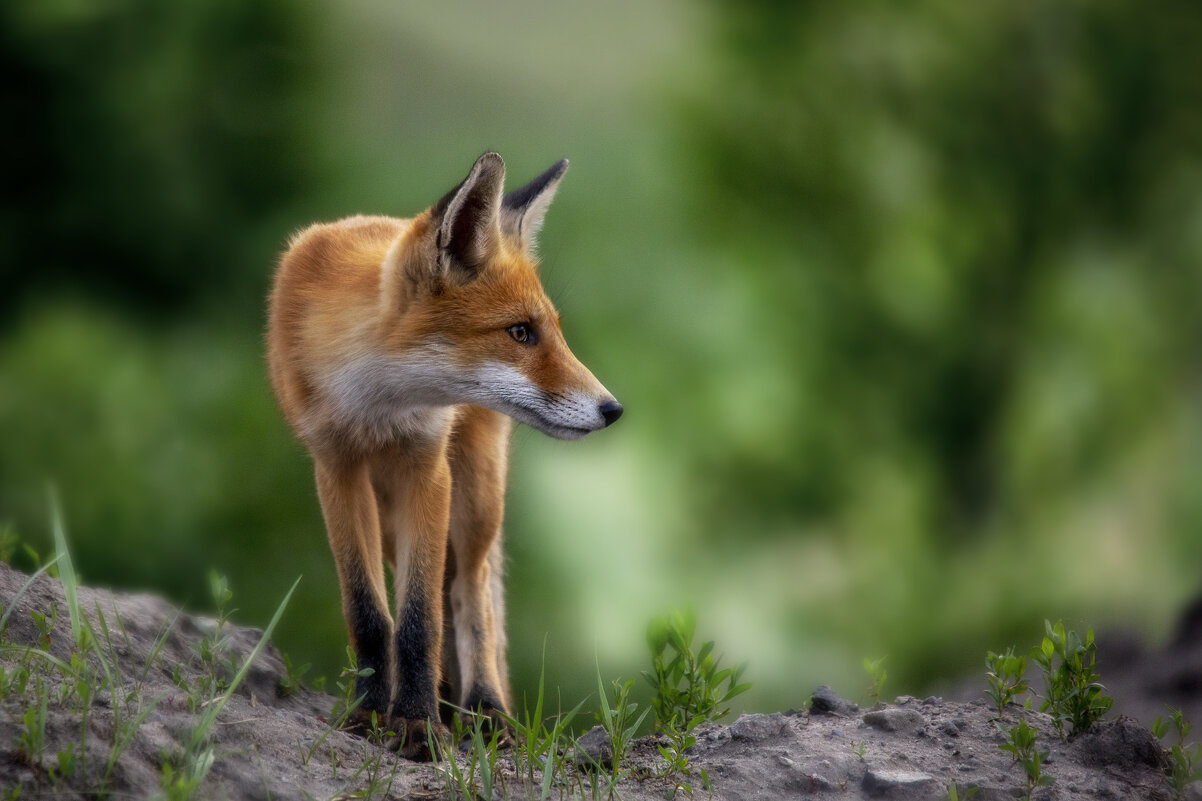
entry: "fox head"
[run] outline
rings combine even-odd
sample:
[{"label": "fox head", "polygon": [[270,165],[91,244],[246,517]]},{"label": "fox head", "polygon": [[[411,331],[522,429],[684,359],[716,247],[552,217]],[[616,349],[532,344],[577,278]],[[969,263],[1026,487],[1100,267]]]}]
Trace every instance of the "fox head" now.
[{"label": "fox head", "polygon": [[537,233],[569,162],[563,159],[525,186],[503,195],[505,164],[498,154],[489,152],[481,155],[461,184],[416,219],[392,247],[385,261],[382,288],[388,306],[382,331],[389,341],[387,351],[404,355],[394,363],[407,396],[436,404],[469,403],[491,408],[559,439],[576,439],[615,422],[624,408],[571,352],[562,333],[559,314],[546,295],[538,277],[535,250]]}]

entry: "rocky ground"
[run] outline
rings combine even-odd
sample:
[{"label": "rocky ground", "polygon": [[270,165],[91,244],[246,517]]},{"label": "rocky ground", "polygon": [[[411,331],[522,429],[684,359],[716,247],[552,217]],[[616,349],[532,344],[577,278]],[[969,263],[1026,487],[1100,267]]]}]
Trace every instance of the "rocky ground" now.
[{"label": "rocky ground", "polygon": [[[335,697],[290,685],[284,663],[270,645],[262,651],[223,707],[220,692],[259,641],[261,632],[182,614],[159,598],[79,588],[78,605],[98,635],[95,647],[80,650],[61,581],[42,575],[17,597],[29,577],[0,564],[0,602],[7,617],[0,650],[0,798],[214,798],[247,799],[448,798],[464,773],[474,771],[475,796],[483,799],[490,783],[492,797],[607,798],[611,793],[605,775],[574,767],[578,755],[567,752],[544,797],[541,771],[519,768],[516,749],[501,753],[493,765],[473,763],[468,753],[437,766],[406,762],[365,738],[337,730],[329,721]],[[674,795],[714,799],[764,799],[797,797],[947,799],[953,784],[960,799],[973,787],[980,801],[1017,798],[1027,791],[1023,768],[997,747],[1004,740],[985,701],[901,698],[865,711],[819,687],[807,709],[740,717],[729,725],[702,725],[686,771],[666,778],[657,738],[635,740],[612,796],[625,799],[660,799]],[[1055,782],[1034,792],[1035,799],[1173,799],[1162,745],[1136,720],[1120,715],[1065,743],[1057,739],[1047,716],[1012,706],[1007,724],[1021,717],[1041,732],[1040,747],[1050,752],[1043,769]],[[1183,681],[1179,666],[1167,676],[1146,670],[1129,684],[1134,698],[1147,683]],[[604,763],[606,744],[591,731],[576,748]],[[204,716],[220,708],[213,725],[203,728]]]}]

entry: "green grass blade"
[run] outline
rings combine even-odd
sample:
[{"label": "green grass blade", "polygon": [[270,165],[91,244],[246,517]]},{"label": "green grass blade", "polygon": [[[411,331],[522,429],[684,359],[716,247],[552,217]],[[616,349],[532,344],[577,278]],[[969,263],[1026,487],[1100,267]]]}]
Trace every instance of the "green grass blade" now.
[{"label": "green grass blade", "polygon": [[61,557],[56,556],[32,574],[26,581],[18,591],[10,600],[2,615],[0,615],[0,632],[4,632],[8,619],[12,612],[16,607],[19,600],[36,579],[58,563]]},{"label": "green grass blade", "polygon": [[247,658],[225,692],[209,705],[201,719],[200,723],[194,731],[191,741],[191,748],[198,748],[205,740],[209,730],[224,707],[245,676],[253,662],[266,645],[301,579],[299,576],[280,604],[260,639]]},{"label": "green grass blade", "polygon": [[59,576],[67,602],[73,638],[77,645],[81,644],[82,627],[77,595],[78,581],[67,545],[61,509],[56,493],[51,487],[48,492],[56,554],[61,561],[59,565]]}]

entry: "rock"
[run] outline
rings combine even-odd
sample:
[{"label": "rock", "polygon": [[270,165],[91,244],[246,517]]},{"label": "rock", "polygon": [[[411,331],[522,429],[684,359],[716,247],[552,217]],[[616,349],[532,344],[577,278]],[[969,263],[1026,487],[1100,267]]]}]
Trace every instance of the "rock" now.
[{"label": "rock", "polygon": [[940,725],[940,731],[948,736],[955,737],[959,737],[960,729],[952,722],[946,721]]},{"label": "rock", "polygon": [[917,700],[914,696],[908,695],[900,695],[895,698],[894,704],[897,706],[903,706],[908,704]]},{"label": "rock", "polygon": [[840,697],[828,685],[820,685],[812,694],[810,705],[810,714],[822,714],[827,715],[850,716],[859,711],[858,705]]},{"label": "rock", "polygon": [[894,707],[888,707],[883,709],[867,712],[862,717],[863,722],[877,729],[888,732],[916,732],[924,723],[923,716],[913,709],[901,709]]},{"label": "rock", "polygon": [[909,771],[870,769],[866,772],[861,787],[869,797],[908,798],[927,798],[935,782],[934,777],[924,773]]},{"label": "rock", "polygon": [[1121,716],[1112,720],[1096,723],[1087,731],[1073,738],[1072,745],[1081,750],[1081,758],[1084,763],[1096,767],[1117,768],[1127,772],[1140,765],[1162,770],[1165,765],[1165,754],[1159,742],[1151,732],[1129,717]]},{"label": "rock", "polygon": [[613,750],[608,734],[601,725],[596,725],[576,741],[575,758],[576,764],[585,767],[593,767],[598,765],[606,769],[611,768],[613,763]]},{"label": "rock", "polygon": [[730,727],[731,739],[748,742],[759,742],[776,737],[783,733],[787,725],[786,719],[781,713],[772,714],[743,714]]}]

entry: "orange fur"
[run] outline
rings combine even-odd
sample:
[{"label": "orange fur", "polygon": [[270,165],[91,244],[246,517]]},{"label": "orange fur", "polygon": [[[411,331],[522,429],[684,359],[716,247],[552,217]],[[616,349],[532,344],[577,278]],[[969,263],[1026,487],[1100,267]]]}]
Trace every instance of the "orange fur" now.
[{"label": "orange fur", "polygon": [[[394,729],[407,733],[403,754],[429,758],[428,727],[438,728],[437,691],[441,684],[456,688],[455,704],[478,706],[498,720],[509,698],[501,584],[501,528],[511,416],[557,437],[575,438],[615,421],[622,408],[567,348],[556,311],[543,291],[532,255],[533,238],[567,163],[561,162],[523,189],[501,198],[504,165],[496,154],[484,154],[460,187],[415,218],[359,217],[311,226],[295,236],[280,261],[270,299],[267,345],[271,381],[284,415],[314,456],[318,492],[338,572],[349,636],[363,666],[375,668],[376,676],[360,681],[365,711],[389,712]],[[395,623],[386,598],[384,561],[396,574]],[[452,609],[444,644],[444,602]]]}]

